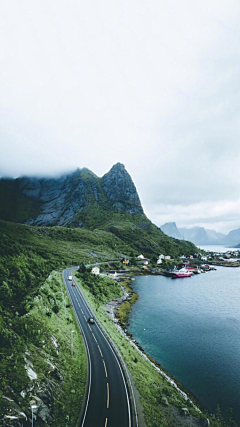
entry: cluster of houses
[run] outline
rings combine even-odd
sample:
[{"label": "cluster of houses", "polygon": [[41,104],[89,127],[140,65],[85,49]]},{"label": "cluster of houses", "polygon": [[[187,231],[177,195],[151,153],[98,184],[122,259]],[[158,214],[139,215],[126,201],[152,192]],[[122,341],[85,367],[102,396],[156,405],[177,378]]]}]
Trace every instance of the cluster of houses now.
[{"label": "cluster of houses", "polygon": [[[147,258],[143,256],[145,255],[139,254],[141,255],[137,256],[138,264],[142,265],[142,268],[146,270],[148,265],[150,261],[151,260]],[[166,255],[160,254],[158,260],[157,259],[157,264],[161,264],[163,260],[169,260],[172,258],[168,255]]]},{"label": "cluster of houses", "polygon": [[[211,253],[204,255],[198,253],[191,255],[187,257],[183,255],[179,257],[181,261],[192,260],[197,258],[204,262],[210,261],[211,259],[222,261],[230,260],[240,257],[240,249],[235,251],[229,251],[223,254],[221,253]],[[136,257],[137,264],[141,266],[143,270],[148,270],[148,266],[150,259],[145,257],[142,253]],[[166,260],[171,260],[171,255],[166,255],[160,254],[157,260],[158,265],[162,264]],[[99,275],[100,273],[100,269],[98,266],[94,266],[91,270],[92,274]],[[109,275],[116,278],[116,271],[108,271]],[[130,261],[127,259],[122,260],[123,265],[128,266]]]},{"label": "cluster of houses", "polygon": [[[148,264],[150,260],[151,259],[145,258],[142,254],[138,256],[137,257],[137,258],[140,262],[141,263],[144,265],[148,265]],[[158,260],[157,259],[157,264],[161,264],[162,262],[162,260],[169,260],[172,258],[168,255],[166,255],[160,254]]]}]

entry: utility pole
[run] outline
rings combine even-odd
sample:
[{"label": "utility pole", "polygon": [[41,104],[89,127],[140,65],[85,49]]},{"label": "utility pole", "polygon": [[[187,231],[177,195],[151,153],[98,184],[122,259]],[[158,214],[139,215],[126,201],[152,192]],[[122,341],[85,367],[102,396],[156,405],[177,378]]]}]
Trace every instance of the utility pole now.
[{"label": "utility pole", "polygon": [[32,427],[34,426],[33,421],[33,410],[36,409],[37,409],[37,405],[31,405],[32,415]]}]

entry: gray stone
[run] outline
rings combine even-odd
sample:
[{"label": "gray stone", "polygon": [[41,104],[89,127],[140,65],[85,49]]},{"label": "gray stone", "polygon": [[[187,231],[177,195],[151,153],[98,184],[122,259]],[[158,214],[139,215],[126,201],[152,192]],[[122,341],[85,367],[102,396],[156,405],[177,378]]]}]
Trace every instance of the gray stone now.
[{"label": "gray stone", "polygon": [[161,403],[165,406],[169,406],[169,405],[168,401],[166,397],[162,397],[161,399]]},{"label": "gray stone", "polygon": [[181,414],[185,416],[189,415],[189,411],[188,408],[181,408]]}]

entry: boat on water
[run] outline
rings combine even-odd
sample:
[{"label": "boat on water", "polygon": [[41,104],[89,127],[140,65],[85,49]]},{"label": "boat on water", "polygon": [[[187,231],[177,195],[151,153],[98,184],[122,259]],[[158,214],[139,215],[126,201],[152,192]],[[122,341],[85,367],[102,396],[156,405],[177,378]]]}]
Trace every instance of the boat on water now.
[{"label": "boat on water", "polygon": [[202,270],[198,267],[193,270],[193,274],[201,274]]},{"label": "boat on water", "polygon": [[191,277],[192,273],[193,272],[189,271],[185,268],[182,268],[174,270],[172,272],[172,278],[180,278]]}]

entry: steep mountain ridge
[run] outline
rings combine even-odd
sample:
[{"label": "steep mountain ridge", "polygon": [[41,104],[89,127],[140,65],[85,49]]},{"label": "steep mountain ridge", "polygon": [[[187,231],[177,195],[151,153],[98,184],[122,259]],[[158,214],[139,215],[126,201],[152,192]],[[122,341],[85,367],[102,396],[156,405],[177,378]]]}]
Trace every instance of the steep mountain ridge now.
[{"label": "steep mountain ridge", "polygon": [[[14,180],[0,179],[0,219],[40,226],[68,226],[83,227],[90,225],[84,223],[85,215],[82,214],[86,209],[91,210],[92,205],[98,205],[99,208],[104,208],[105,211],[131,213],[144,213],[141,204],[135,185],[123,164],[117,163],[101,178],[97,177],[94,173],[85,168],[81,169],[77,169],[74,173],[62,176],[58,178],[33,178],[25,177]],[[23,215],[21,211],[22,208],[21,203],[31,206]],[[13,217],[9,213],[14,207],[15,213]],[[13,206],[13,200],[21,202]],[[9,197],[9,189],[11,189],[11,194]]]},{"label": "steep mountain ridge", "polygon": [[143,211],[139,197],[135,186],[130,176],[122,164],[118,163],[112,167],[110,171],[102,177],[101,181],[103,190],[109,202],[112,209],[119,212],[126,212],[131,214],[138,213],[143,213]]},{"label": "steep mountain ridge", "polygon": [[81,228],[88,230],[99,230],[110,233],[119,239],[133,251],[142,252],[147,256],[162,253],[174,256],[195,253],[196,249],[193,244],[169,238],[145,216],[135,185],[131,177],[122,164],[117,162],[102,178],[97,177],[94,173],[87,169],[78,169],[73,173],[64,175],[58,178],[34,178],[24,177],[13,180],[0,179],[0,219],[8,221],[21,223],[32,226]]}]

